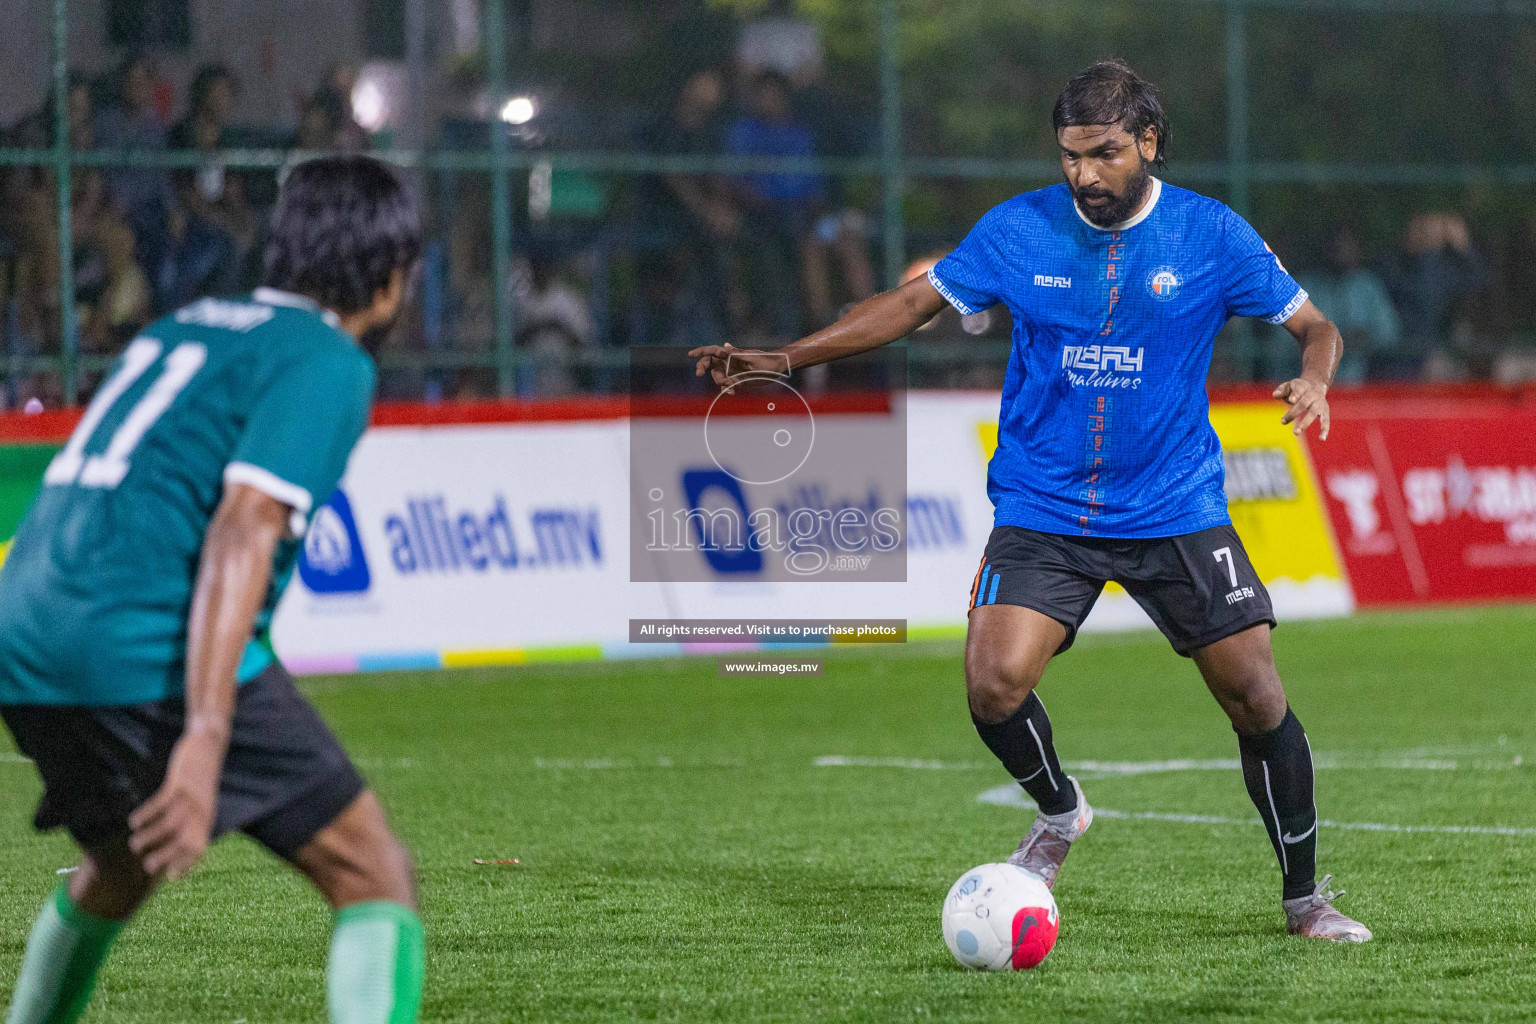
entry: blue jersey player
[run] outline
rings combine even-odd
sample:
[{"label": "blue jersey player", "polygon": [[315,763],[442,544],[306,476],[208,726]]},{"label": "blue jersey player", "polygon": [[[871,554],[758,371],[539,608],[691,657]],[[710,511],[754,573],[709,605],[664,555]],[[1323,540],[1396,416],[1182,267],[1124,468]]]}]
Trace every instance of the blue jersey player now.
[{"label": "blue jersey player", "polygon": [[1244,219],[1218,201],[1166,184],[1149,173],[1162,159],[1169,130],[1154,88],[1122,62],[1093,65],[1069,81],[1052,111],[1065,182],[1011,199],[988,212],[958,247],[924,277],[866,301],[830,328],[769,354],[716,346],[694,350],[697,371],[728,387],[745,373],[808,366],[896,341],[950,305],[965,315],[1005,303],[1014,323],[996,450],[987,475],[995,525],[971,588],[965,665],[970,711],[982,739],[1039,806],[1039,816],[1010,860],[1053,885],[1071,844],[1089,828],[1093,814],[1078,782],[1061,771],[1044,705],[1034,691],[1050,658],[1066,650],[1107,581],[1121,583],[1182,655],[1192,658],[1237,732],[1246,787],[1266,825],[1282,874],[1282,904],[1289,933],[1339,941],[1368,941],[1371,931],[1332,907],[1333,894],[1314,877],[1317,833],[1312,760],[1305,732],[1288,705],[1271,653],[1272,607],[1226,511],[1222,450],[1209,421],[1205,384],[1216,334],[1232,316],[1258,317],[1285,327],[1301,345],[1303,371],[1273,391],[1288,406],[1281,419],[1299,434],[1315,423],[1325,439],[1330,425],[1326,392],[1343,349],[1340,336]]},{"label": "blue jersey player", "polygon": [[128,346],[46,474],[0,574],[0,716],[44,781],[36,827],[66,829],[82,849],[81,865],[47,902],[31,931],[6,1024],[68,1024],[84,1012],[99,967],[116,935],[160,883],[188,872],[216,836],[241,830],[304,873],[337,912],[326,984],[333,1024],[409,1024],[415,1020],[422,983],[422,937],[409,858],[388,827],[377,799],[272,653],[267,630],[309,519],[331,494],[366,423],[374,389],[374,363],[358,344],[393,323],[420,245],[417,215],[405,189],[385,165],[365,157],[336,157],[302,163],[291,172],[277,201],[264,254],[264,287],[235,299],[203,299],[150,325]]}]

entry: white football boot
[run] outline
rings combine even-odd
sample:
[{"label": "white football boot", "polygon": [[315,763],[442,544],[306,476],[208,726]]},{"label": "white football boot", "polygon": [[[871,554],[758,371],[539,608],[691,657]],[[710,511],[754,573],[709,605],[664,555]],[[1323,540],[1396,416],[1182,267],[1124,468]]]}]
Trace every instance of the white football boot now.
[{"label": "white football boot", "polygon": [[1066,775],[1074,788],[1077,798],[1077,805],[1073,810],[1057,815],[1038,814],[1031,828],[1015,852],[1008,858],[1008,862],[1036,875],[1049,888],[1053,888],[1056,878],[1072,844],[1088,829],[1093,819],[1093,811],[1076,779]]},{"label": "white football boot", "polygon": [[1312,894],[1281,902],[1287,917],[1287,934],[1324,939],[1337,942],[1362,943],[1372,940],[1372,932],[1364,925],[1344,915],[1332,906],[1332,901],[1344,895],[1344,891],[1332,892],[1326,890],[1332,875],[1326,875]]}]

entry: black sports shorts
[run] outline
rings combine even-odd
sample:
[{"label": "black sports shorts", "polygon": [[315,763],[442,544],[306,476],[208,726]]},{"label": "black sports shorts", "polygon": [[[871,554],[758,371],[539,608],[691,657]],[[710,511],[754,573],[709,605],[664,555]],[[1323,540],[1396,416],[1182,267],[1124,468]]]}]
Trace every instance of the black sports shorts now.
[{"label": "black sports shorts", "polygon": [[1107,581],[1120,583],[1152,619],[1179,654],[1184,655],[1261,623],[1275,625],[1272,603],[1232,525],[1223,525],[1184,535],[1154,539],[1114,539],[1057,535],[1016,527],[997,527],[992,533],[972,587],[970,608],[999,603],[1027,607],[1052,618],[1066,626],[1067,636],[1058,652],[1068,649]]},{"label": "black sports shorts", "polygon": [[[331,822],[364,790],[366,784],[337,740],[282,667],[276,664],[238,688],[230,742],[220,781],[214,836],[240,830],[287,860]],[[23,754],[32,759],[44,783],[44,792],[33,823],[41,832],[63,826],[83,848],[98,847],[128,834],[128,815],[157,791],[165,777],[171,752],[184,727],[184,700],[180,696],[141,704],[108,707],[23,705],[0,707],[0,714]]]}]

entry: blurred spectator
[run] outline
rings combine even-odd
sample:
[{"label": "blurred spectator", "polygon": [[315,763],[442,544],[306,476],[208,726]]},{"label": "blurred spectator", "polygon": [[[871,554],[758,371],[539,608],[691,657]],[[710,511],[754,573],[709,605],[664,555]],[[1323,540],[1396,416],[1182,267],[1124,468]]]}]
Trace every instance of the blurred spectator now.
[{"label": "blurred spectator", "polygon": [[313,98],[329,117],[332,148],[353,151],[363,150],[369,148],[369,134],[358,122],[353,111],[352,97],[358,81],[358,69],[347,62],[338,62],[328,69]]},{"label": "blurred spectator", "polygon": [[[717,175],[675,173],[647,180],[641,215],[647,234],[640,242],[637,297],[630,321],[631,344],[692,347],[720,342],[724,335],[723,308],[740,305],[731,289],[729,244],[741,227],[741,214],[725,182]],[[649,147],[664,155],[719,154],[722,144],[721,110],[727,86],[720,72],[712,69],[695,73],[685,83],[672,110],[651,132]]]},{"label": "blurred spectator", "polygon": [[[796,277],[809,298],[829,294],[825,261],[817,251],[813,233],[824,193],[822,181],[815,173],[751,173],[737,178],[736,193],[743,210],[743,253],[747,270],[750,327],[786,341],[804,333]],[[766,71],[756,76],[750,89],[747,112],[733,123],[727,136],[727,152],[735,156],[780,157],[814,157],[814,140],[809,128],[794,119],[788,78],[778,72]]]},{"label": "blurred spectator", "polygon": [[552,397],[572,394],[580,390],[583,375],[572,367],[572,356],[579,350],[593,347],[597,340],[587,299],[571,284],[559,276],[556,258],[540,252],[514,268],[513,284],[518,310],[517,344],[533,357],[531,372],[526,369],[519,374],[519,394],[524,397]]},{"label": "blurred spectator", "polygon": [[[807,312],[816,328],[829,325],[849,306],[873,295],[876,290],[876,281],[868,250],[869,223],[863,212],[853,208],[845,208],[820,216],[802,251],[807,264],[805,275]],[[843,286],[841,301],[834,302],[830,269],[833,257],[839,272],[839,279]]]},{"label": "blurred spectator", "polygon": [[812,23],[793,16],[791,0],[771,0],[763,15],[747,23],[742,27],[737,46],[737,64],[742,74],[751,77],[767,70],[782,75],[796,88],[804,87],[820,76],[823,68],[823,49],[818,29]]},{"label": "blurred spectator", "polygon": [[[139,261],[153,285],[158,285],[159,273],[171,250],[173,222],[179,215],[168,175],[162,167],[115,167],[106,171],[105,181],[107,192],[133,233]],[[93,142],[103,148],[158,152],[166,148],[165,126],[156,108],[155,65],[147,55],[137,54],[126,57],[116,70],[112,99],[93,114]],[[156,286],[157,308],[165,308],[159,297]]]},{"label": "blurred spectator", "polygon": [[312,97],[301,102],[296,128],[288,146],[293,150],[277,173],[277,184],[281,185],[293,167],[311,157],[312,152],[334,149],[336,136],[330,115],[322,104]]},{"label": "blurred spectator", "polygon": [[1402,362],[1396,365],[1408,374],[1415,371],[1437,377],[1455,374],[1453,346],[1457,332],[1456,318],[1463,302],[1484,286],[1489,276],[1484,259],[1473,246],[1465,220],[1458,216],[1438,213],[1422,213],[1410,219],[1399,250],[1388,271],[1387,285],[1401,318],[1404,343]]},{"label": "blurred spectator", "polygon": [[331,114],[320,100],[312,98],[302,104],[292,147],[299,150],[328,150],[336,147],[336,129]]},{"label": "blurred spectator", "polygon": [[[842,290],[807,295],[807,309],[814,323],[827,324],[849,305],[871,296],[878,289],[870,252],[871,225],[868,216],[848,200],[849,180],[830,175],[824,181],[824,213],[817,221],[810,257],[831,266],[808,274],[807,284],[823,281],[840,284]],[[876,117],[859,96],[817,80],[798,87],[794,98],[796,113],[811,128],[818,155],[825,157],[856,157],[871,154]]]},{"label": "blurred spectator", "polygon": [[[1338,374],[1339,382],[1357,384],[1368,378],[1399,379],[1413,374],[1412,358],[1405,364],[1401,343],[1400,321],[1380,274],[1364,265],[1362,244],[1354,231],[1346,226],[1334,234],[1328,268],[1320,273],[1299,275],[1299,281],[1318,308],[1340,328],[1346,348]],[[1299,362],[1294,341],[1288,334],[1276,341],[1279,348]],[[1283,375],[1272,366],[1270,376],[1283,380]]]},{"label": "blurred spectator", "polygon": [[[134,235],[108,196],[103,174],[98,169],[79,167],[71,172],[71,230],[74,297],[82,352],[113,352],[149,319],[149,284],[135,260]],[[12,336],[12,354],[35,354],[56,350],[62,333],[60,258],[61,253],[55,172],[41,167],[15,179],[6,203],[6,232],[16,241],[18,255],[10,280],[20,307],[16,311],[15,335],[26,333],[26,339]],[[66,104],[70,145],[83,150],[93,148],[92,90],[83,78],[71,75]],[[52,101],[51,97],[24,131],[42,130],[41,138],[27,138],[27,144],[53,145]],[[48,394],[43,399],[50,405],[56,396]],[[23,318],[31,322],[29,328],[21,328]]]},{"label": "blurred spectator", "polygon": [[172,149],[200,151],[208,155],[196,169],[174,171],[171,181],[184,218],[183,238],[176,257],[174,294],[168,297],[167,306],[177,306],[205,291],[228,293],[241,289],[246,262],[259,228],[259,219],[247,200],[245,175],[227,169],[219,152],[233,145],[228,133],[229,122],[237,94],[237,81],[224,65],[208,64],[199,68],[190,87],[188,115],[167,134]]}]

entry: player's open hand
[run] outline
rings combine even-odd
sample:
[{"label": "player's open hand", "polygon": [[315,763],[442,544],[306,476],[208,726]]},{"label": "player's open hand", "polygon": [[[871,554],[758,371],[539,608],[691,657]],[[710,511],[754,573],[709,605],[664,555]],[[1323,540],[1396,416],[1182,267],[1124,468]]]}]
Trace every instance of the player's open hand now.
[{"label": "player's open hand", "polygon": [[185,876],[199,861],[208,848],[215,819],[218,783],[222,768],[224,745],[222,741],[194,733],[183,735],[173,749],[166,777],[160,789],[129,816],[129,848],[138,857],[145,872],[151,876],[175,879]]},{"label": "player's open hand", "polygon": [[1273,397],[1288,404],[1288,408],[1281,422],[1285,424],[1294,424],[1293,433],[1299,436],[1316,421],[1320,426],[1320,439],[1327,440],[1330,427],[1330,412],[1326,396],[1328,388],[1326,384],[1305,378],[1297,378],[1281,384],[1274,390]]},{"label": "player's open hand", "polygon": [[789,370],[789,357],[786,353],[738,349],[727,343],[723,345],[705,346],[691,350],[688,355],[696,360],[696,376],[709,375],[715,384],[729,391],[745,378],[755,374],[769,373],[787,377]]}]

